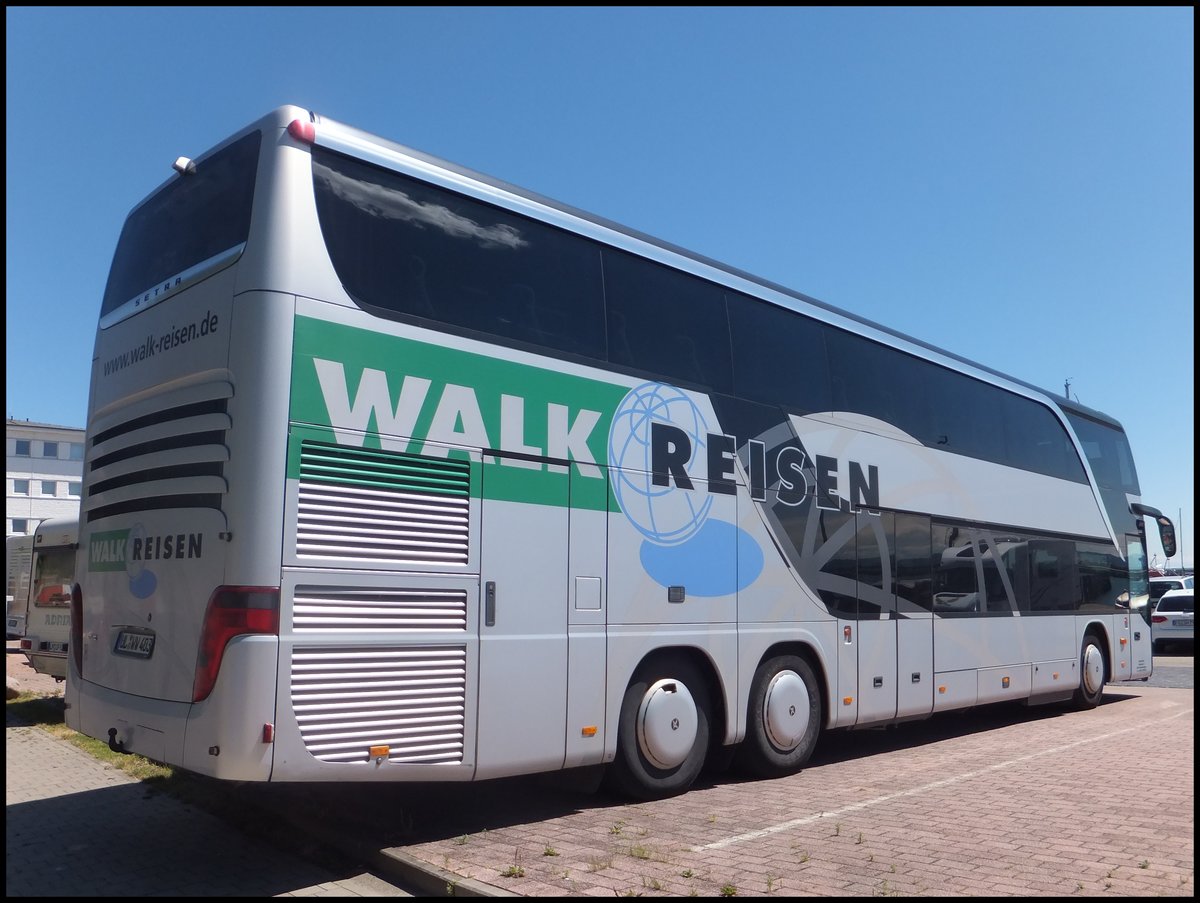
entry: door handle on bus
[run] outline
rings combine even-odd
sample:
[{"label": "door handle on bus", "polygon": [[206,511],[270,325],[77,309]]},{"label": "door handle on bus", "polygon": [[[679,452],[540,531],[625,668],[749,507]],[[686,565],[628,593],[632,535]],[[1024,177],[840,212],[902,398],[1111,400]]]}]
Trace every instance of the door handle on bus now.
[{"label": "door handle on bus", "polygon": [[494,581],[488,581],[485,585],[485,626],[494,626],[495,620],[496,586]]}]

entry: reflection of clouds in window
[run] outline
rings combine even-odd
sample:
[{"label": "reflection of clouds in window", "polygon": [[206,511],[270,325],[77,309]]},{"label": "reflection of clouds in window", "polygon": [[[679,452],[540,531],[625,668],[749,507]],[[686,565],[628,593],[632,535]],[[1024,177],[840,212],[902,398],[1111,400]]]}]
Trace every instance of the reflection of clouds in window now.
[{"label": "reflection of clouds in window", "polygon": [[484,248],[520,248],[529,245],[518,229],[506,224],[484,226],[441,205],[416,201],[401,190],[353,179],[314,162],[314,169],[318,177],[324,179],[337,197],[363,211],[378,217],[408,222],[422,228],[433,227],[454,238],[474,239]]}]

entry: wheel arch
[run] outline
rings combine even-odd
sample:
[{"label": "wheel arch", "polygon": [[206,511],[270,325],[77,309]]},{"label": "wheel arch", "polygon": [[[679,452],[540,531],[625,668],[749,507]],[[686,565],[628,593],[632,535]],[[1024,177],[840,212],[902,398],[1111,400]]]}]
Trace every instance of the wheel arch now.
[{"label": "wheel arch", "polygon": [[708,652],[700,647],[681,644],[653,648],[645,653],[630,673],[625,683],[626,688],[643,672],[657,670],[681,659],[689,663],[697,670],[705,684],[705,689],[710,709],[710,735],[718,745],[724,737],[730,721],[726,701],[726,686],[715,663]]},{"label": "wheel arch", "polygon": [[1078,644],[1081,648],[1084,640],[1090,635],[1095,637],[1102,654],[1105,668],[1105,681],[1111,681],[1113,672],[1112,663],[1114,651],[1111,645],[1112,639],[1109,629],[1101,620],[1089,620],[1081,629],[1078,636]]}]

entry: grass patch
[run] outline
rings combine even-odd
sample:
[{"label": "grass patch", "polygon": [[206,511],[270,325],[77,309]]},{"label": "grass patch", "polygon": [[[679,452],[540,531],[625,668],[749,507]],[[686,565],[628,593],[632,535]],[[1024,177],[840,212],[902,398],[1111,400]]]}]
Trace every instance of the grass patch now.
[{"label": "grass patch", "polygon": [[65,740],[100,761],[137,780],[147,782],[153,789],[171,793],[183,799],[192,799],[199,795],[194,786],[197,782],[194,777],[184,775],[167,766],[158,764],[135,754],[115,753],[106,743],[78,733],[65,725],[64,697],[23,693],[13,699],[6,701],[6,715],[23,723],[45,730],[56,738]]}]

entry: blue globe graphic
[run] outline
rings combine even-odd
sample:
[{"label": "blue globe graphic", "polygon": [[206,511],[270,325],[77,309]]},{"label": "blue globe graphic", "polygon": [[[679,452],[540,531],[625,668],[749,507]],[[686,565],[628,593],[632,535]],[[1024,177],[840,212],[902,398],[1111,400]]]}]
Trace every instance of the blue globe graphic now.
[{"label": "blue globe graphic", "polygon": [[651,425],[655,423],[669,424],[687,434],[691,443],[691,454],[687,466],[690,473],[697,457],[704,454],[707,436],[707,421],[692,400],[678,388],[658,383],[647,383],[630,390],[614,413],[609,439],[609,462],[612,468],[614,493],[621,510],[640,533],[653,542],[662,545],[677,545],[694,536],[705,523],[714,502],[704,486],[698,486],[692,490],[677,487],[672,480],[668,486],[657,486],[652,483],[651,456]]}]

